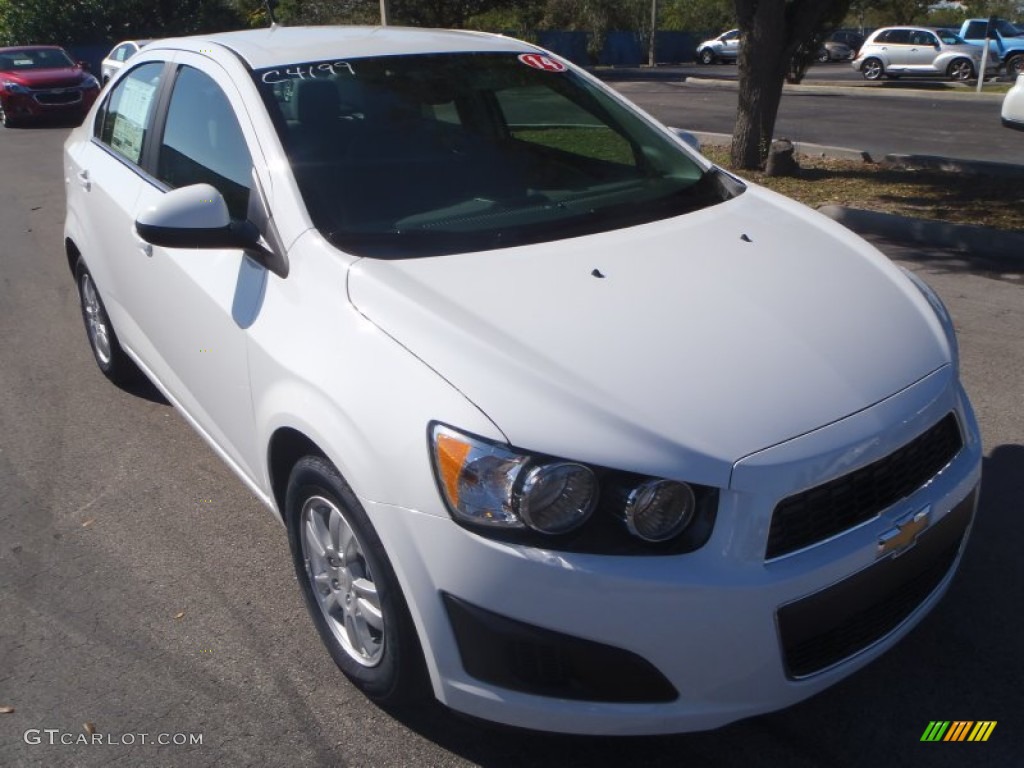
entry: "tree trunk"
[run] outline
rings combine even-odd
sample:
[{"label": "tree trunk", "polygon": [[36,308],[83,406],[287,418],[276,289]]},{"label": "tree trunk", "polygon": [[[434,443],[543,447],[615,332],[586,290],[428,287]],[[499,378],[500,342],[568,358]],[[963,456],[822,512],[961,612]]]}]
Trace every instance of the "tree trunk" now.
[{"label": "tree trunk", "polygon": [[785,0],[736,0],[742,42],[738,64],[740,73],[737,115],[731,150],[731,162],[734,168],[754,170],[762,168],[767,157],[773,133],[789,59],[792,52],[786,44]]},{"label": "tree trunk", "polygon": [[799,45],[810,38],[818,25],[829,14],[848,8],[850,0],[734,0],[741,37],[739,63],[739,97],[730,160],[733,168],[755,170],[764,166],[772,139],[784,81],[793,55]]}]

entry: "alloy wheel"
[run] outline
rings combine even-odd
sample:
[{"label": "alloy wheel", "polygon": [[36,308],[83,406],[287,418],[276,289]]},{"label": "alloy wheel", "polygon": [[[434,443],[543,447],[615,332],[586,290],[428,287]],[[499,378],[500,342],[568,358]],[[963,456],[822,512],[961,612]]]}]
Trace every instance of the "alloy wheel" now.
[{"label": "alloy wheel", "polygon": [[361,543],[337,505],[325,496],[312,496],[304,503],[301,511],[300,534],[307,575],[319,607],[329,628],[347,655],[361,665],[369,667],[379,663],[384,653],[384,621],[379,596]]},{"label": "alloy wheel", "polygon": [[81,299],[90,343],[98,360],[103,367],[110,364],[112,357],[112,350],[109,323],[90,275],[86,271],[81,278]]}]

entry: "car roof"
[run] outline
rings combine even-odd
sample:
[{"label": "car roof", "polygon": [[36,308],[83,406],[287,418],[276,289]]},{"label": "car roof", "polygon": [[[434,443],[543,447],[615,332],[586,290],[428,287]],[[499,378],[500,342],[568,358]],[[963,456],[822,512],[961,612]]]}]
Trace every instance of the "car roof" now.
[{"label": "car roof", "polygon": [[51,45],[28,45],[24,46],[0,47],[0,53],[10,52],[11,53],[23,51],[44,50],[65,50],[59,46]]},{"label": "car roof", "polygon": [[511,38],[480,32],[371,26],[276,27],[161,40],[151,47],[163,47],[200,51],[211,44],[221,45],[236,53],[253,69],[324,59],[355,58],[385,55],[464,52],[526,52],[539,50],[534,46]]}]

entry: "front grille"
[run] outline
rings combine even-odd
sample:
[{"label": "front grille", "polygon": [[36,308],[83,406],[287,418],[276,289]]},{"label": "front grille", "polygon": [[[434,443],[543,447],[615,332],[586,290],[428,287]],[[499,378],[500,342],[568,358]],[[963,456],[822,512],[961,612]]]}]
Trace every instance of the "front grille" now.
[{"label": "front grille", "polygon": [[975,493],[972,493],[930,530],[923,533],[913,547],[897,557],[890,557],[827,589],[778,609],[777,618],[787,675],[792,678],[801,678],[819,672],[866,648],[898,627],[939,585],[954,563],[974,510]]},{"label": "front grille", "polygon": [[34,94],[35,100],[42,105],[64,105],[73,104],[81,101],[82,95],[80,90],[71,88],[67,89],[60,89],[53,91],[41,91]]},{"label": "front grille", "polygon": [[952,460],[964,445],[955,415],[950,413],[933,427],[891,454],[867,466],[824,484],[784,499],[775,507],[768,538],[766,557],[770,559],[795,551],[828,538],[874,517],[885,509],[919,489]]}]

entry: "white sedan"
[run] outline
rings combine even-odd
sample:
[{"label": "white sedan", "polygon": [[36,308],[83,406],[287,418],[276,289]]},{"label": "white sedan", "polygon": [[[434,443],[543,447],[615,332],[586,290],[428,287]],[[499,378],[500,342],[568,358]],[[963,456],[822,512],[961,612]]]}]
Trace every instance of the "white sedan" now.
[{"label": "white sedan", "polygon": [[1001,118],[1004,126],[1024,131],[1024,74],[1018,76],[1014,85],[1007,93],[1004,99],[1001,111]]},{"label": "white sedan", "polygon": [[311,620],[342,671],[372,699],[390,704],[429,692],[454,711],[529,728],[582,733],[661,733],[710,728],[805,699],[864,666],[905,636],[942,597],[958,565],[976,508],[982,454],[977,424],[959,377],[954,326],[935,292],[840,225],[714,166],[669,130],[573,65],[528,43],[475,33],[390,28],[278,28],[155,42],[132,57],[66,144],[66,249],[94,358],[108,378],[125,383],[142,371],[284,525]]}]

